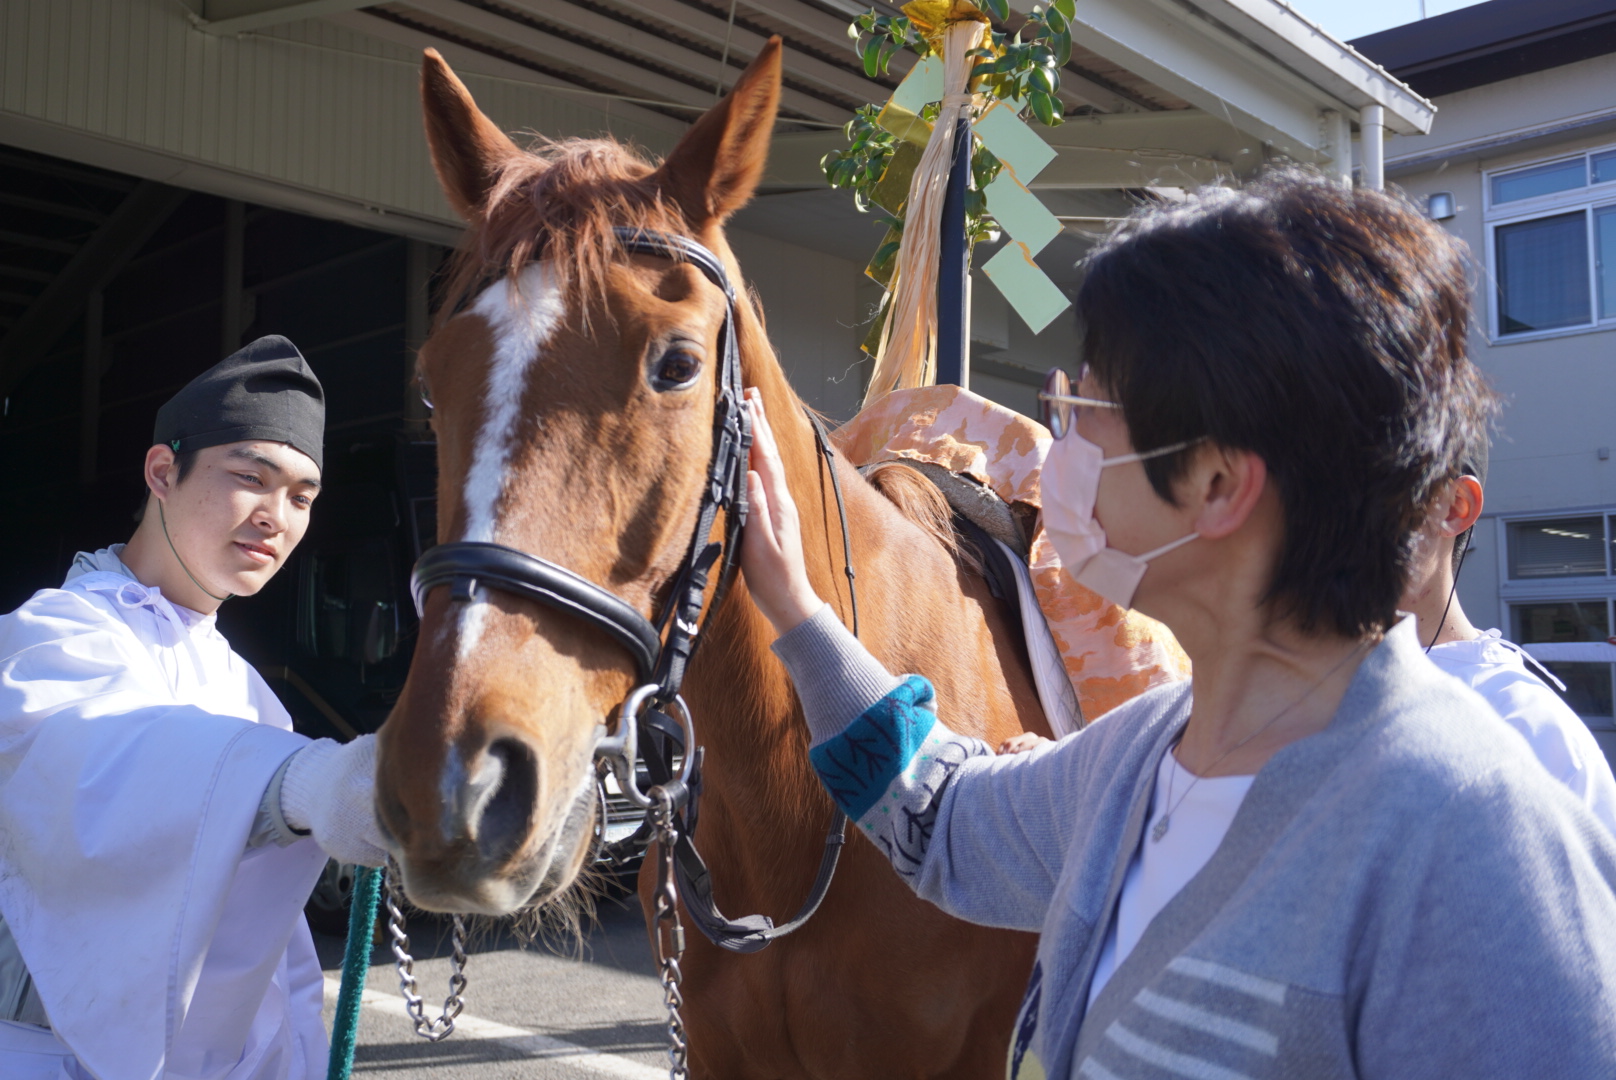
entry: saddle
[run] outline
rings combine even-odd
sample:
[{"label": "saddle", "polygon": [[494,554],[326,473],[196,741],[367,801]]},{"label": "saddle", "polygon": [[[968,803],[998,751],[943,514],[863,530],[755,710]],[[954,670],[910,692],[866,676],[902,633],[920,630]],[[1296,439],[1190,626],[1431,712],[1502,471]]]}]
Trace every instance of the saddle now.
[{"label": "saddle", "polygon": [[1083,728],[1085,720],[1062,657],[1036,594],[1029,566],[1030,542],[1038,511],[1025,503],[1010,503],[969,474],[956,473],[936,463],[907,459],[887,459],[859,467],[860,474],[895,464],[915,470],[931,482],[951,508],[956,536],[975,553],[991,594],[1009,606],[1014,622],[1021,629],[1020,642],[1029,661],[1039,698],[1051,731],[1058,738]]}]

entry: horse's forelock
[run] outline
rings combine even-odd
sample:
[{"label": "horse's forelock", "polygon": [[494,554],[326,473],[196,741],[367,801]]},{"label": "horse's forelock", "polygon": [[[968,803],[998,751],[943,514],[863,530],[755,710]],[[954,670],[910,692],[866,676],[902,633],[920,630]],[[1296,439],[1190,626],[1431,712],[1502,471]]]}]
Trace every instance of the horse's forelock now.
[{"label": "horse's forelock", "polygon": [[490,190],[481,214],[454,257],[449,274],[447,313],[495,276],[517,277],[525,266],[543,258],[553,262],[556,284],[564,291],[597,292],[604,280],[605,268],[618,244],[613,228],[624,225],[675,233],[688,228],[678,207],[665,200],[651,179],[654,165],[613,139],[542,140],[528,152],[506,160]]}]

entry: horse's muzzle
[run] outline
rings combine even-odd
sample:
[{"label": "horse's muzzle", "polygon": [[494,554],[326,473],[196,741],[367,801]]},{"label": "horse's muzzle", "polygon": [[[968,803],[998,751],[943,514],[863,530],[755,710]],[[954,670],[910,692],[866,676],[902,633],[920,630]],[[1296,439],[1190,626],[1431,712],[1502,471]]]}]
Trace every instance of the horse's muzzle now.
[{"label": "horse's muzzle", "polygon": [[[596,807],[592,775],[586,776],[575,795],[559,807],[545,831],[539,810],[546,799],[538,756],[525,740],[515,735],[495,738],[468,763],[459,746],[449,747],[439,778],[440,813],[435,828],[426,822],[413,821],[408,835],[396,837],[393,847],[410,901],[427,910],[503,915],[549,899],[571,884],[586,853]],[[377,807],[382,821],[408,821],[401,807]]]}]

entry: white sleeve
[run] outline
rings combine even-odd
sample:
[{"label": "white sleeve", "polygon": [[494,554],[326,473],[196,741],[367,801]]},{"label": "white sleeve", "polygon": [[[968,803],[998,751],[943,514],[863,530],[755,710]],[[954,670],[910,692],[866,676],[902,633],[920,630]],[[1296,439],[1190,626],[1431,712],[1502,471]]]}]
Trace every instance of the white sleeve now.
[{"label": "white sleeve", "polygon": [[[262,794],[279,765],[309,740],[274,726],[212,713],[175,701],[148,651],[126,626],[82,594],[52,589],[0,620],[0,907],[58,1034],[93,1075],[157,1075],[184,1019],[237,872]],[[264,912],[265,935],[275,934],[274,920],[294,925],[303,902],[290,882],[284,911]]]},{"label": "white sleeve", "polygon": [[1501,666],[1471,683],[1501,717],[1525,738],[1538,762],[1585,803],[1612,834],[1616,836],[1616,781],[1605,755],[1585,723],[1547,684],[1529,672]]}]

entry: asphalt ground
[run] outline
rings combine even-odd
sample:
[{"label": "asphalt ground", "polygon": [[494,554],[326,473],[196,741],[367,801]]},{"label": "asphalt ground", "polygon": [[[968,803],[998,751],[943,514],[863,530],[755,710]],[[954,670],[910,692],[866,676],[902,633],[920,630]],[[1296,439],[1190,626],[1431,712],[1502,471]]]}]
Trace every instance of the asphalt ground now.
[{"label": "asphalt ground", "polygon": [[[464,1016],[448,1039],[432,1044],[414,1034],[405,1013],[392,954],[385,945],[373,948],[365,1004],[361,1011],[353,1076],[419,1080],[650,1080],[668,1075],[661,991],[637,899],[599,900],[596,919],[585,928],[581,941],[527,942],[506,923],[477,928],[470,943]],[[436,1016],[448,988],[450,924],[446,918],[413,912],[407,922],[419,990],[431,1016]],[[330,1030],[344,947],[343,939],[315,933],[315,943],[327,976],[325,1020]]]}]

